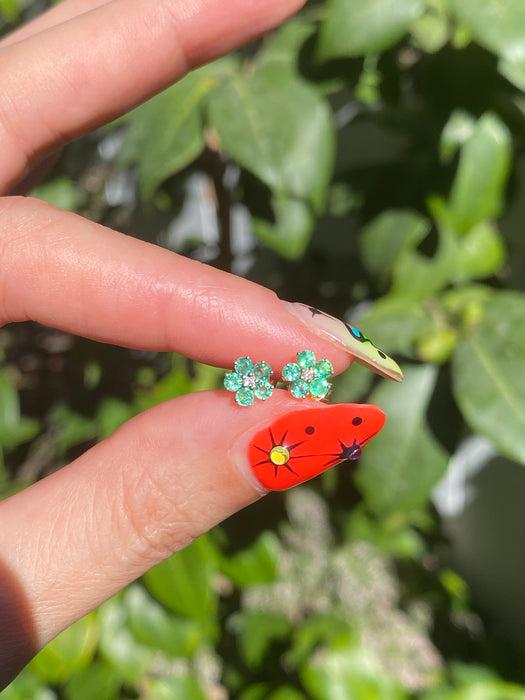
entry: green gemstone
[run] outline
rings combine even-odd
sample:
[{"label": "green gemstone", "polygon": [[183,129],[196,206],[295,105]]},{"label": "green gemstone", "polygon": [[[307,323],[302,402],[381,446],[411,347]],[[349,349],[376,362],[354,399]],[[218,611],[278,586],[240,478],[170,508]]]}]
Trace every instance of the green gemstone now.
[{"label": "green gemstone", "polygon": [[309,392],[309,387],[308,383],[300,379],[292,382],[290,386],[290,390],[292,394],[295,398],[304,398],[308,396]]},{"label": "green gemstone", "polygon": [[324,398],[328,393],[331,387],[328,381],[324,378],[316,378],[311,382],[310,387],[310,391],[313,397],[320,399]]},{"label": "green gemstone", "polygon": [[289,363],[284,366],[282,372],[282,376],[285,381],[295,381],[301,377],[301,368],[295,363]]},{"label": "green gemstone", "polygon": [[235,360],[234,367],[236,372],[242,375],[246,374],[251,371],[253,367],[253,363],[249,357],[242,357]]},{"label": "green gemstone", "polygon": [[224,378],[224,386],[227,390],[232,391],[237,391],[242,387],[243,383],[243,379],[241,375],[237,373],[228,373]]},{"label": "green gemstone", "polygon": [[244,387],[237,391],[236,396],[235,394],[235,399],[238,404],[242,406],[250,406],[254,401],[255,396],[253,391],[250,388]]},{"label": "green gemstone", "polygon": [[272,396],[273,390],[273,386],[268,382],[260,382],[256,387],[254,391],[257,398],[264,401]]},{"label": "green gemstone", "polygon": [[315,354],[310,351],[306,350],[298,353],[297,356],[297,362],[300,367],[304,369],[305,368],[311,367],[315,365],[316,359]]},{"label": "green gemstone", "polygon": [[333,368],[330,362],[326,359],[322,359],[316,363],[315,367],[319,378],[326,378],[330,377],[333,373]]},{"label": "green gemstone", "polygon": [[257,379],[262,380],[267,380],[271,375],[272,371],[271,367],[267,362],[261,361],[256,364],[253,368],[253,374]]}]

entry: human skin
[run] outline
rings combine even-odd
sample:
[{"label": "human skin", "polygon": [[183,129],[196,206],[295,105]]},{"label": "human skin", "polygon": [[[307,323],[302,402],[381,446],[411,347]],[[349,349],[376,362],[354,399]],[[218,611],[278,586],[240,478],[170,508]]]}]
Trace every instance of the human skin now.
[{"label": "human skin", "polygon": [[[61,145],[125,112],[183,76],[190,69],[231,50],[275,26],[300,7],[302,0],[66,0],[0,43],[0,189],[5,195],[0,198],[0,324],[31,320],[103,342],[155,351],[176,351],[217,367],[232,367],[236,357],[248,355],[280,368],[305,347],[331,361],[337,374],[350,366],[352,355],[289,312],[272,291],[114,231],[31,198],[12,196]],[[226,391],[211,391],[172,399],[138,416],[69,465],[0,504],[0,688],[5,686],[36,652],[60,632],[158,562],[267,492],[251,472],[247,456],[251,438],[278,418],[298,409],[298,401],[282,390],[247,409],[239,407]],[[306,399],[299,404],[304,411],[319,404]]]}]

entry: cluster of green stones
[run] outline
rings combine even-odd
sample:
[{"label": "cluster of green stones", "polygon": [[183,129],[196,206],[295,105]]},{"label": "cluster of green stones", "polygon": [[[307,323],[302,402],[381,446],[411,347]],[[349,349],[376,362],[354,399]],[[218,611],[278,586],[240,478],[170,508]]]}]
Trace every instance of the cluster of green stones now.
[{"label": "cluster of green stones", "polygon": [[228,391],[235,392],[235,399],[238,404],[242,406],[251,406],[256,398],[263,401],[269,398],[273,392],[273,386],[270,382],[272,370],[269,364],[263,361],[259,362],[254,365],[252,361],[249,357],[241,357],[236,360],[234,366],[234,371],[226,374],[224,381],[224,386]]},{"label": "cluster of green stones", "polygon": [[317,361],[314,353],[307,350],[297,353],[297,363],[289,363],[283,368],[282,375],[284,380],[290,383],[290,390],[293,396],[297,398],[305,398],[309,396],[318,400],[326,397],[331,389],[331,384],[327,381],[333,374],[333,368],[330,362],[326,359],[322,359]]}]

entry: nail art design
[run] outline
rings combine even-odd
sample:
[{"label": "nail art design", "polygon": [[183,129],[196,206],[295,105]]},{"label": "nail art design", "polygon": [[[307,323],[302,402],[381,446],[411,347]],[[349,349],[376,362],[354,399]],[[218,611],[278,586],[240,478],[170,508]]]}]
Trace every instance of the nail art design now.
[{"label": "nail art design", "polygon": [[334,342],[354,357],[357,362],[385,377],[398,381],[402,381],[403,375],[399,365],[383,351],[376,346],[369,337],[356,328],[313,307],[298,303],[283,302],[289,311],[299,318],[320,335],[328,336]]},{"label": "nail art design", "polygon": [[294,411],[276,420],[273,424],[256,434],[249,445],[249,462],[255,476],[264,487],[274,490],[284,490],[310,479],[342,461],[358,459],[364,446],[381,430],[385,421],[385,416],[381,409],[373,405],[365,404],[342,404],[317,408]]}]

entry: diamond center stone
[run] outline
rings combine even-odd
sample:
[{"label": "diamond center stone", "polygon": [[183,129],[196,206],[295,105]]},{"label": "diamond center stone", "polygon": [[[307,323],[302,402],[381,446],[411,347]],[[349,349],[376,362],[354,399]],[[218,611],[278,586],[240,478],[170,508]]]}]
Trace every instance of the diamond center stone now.
[{"label": "diamond center stone", "polygon": [[301,377],[304,381],[309,382],[311,382],[317,375],[316,376],[316,371],[314,367],[309,367],[304,369],[303,369],[301,373]]},{"label": "diamond center stone", "polygon": [[252,375],[247,375],[243,377],[243,386],[246,387],[253,389],[257,386],[258,380]]}]

